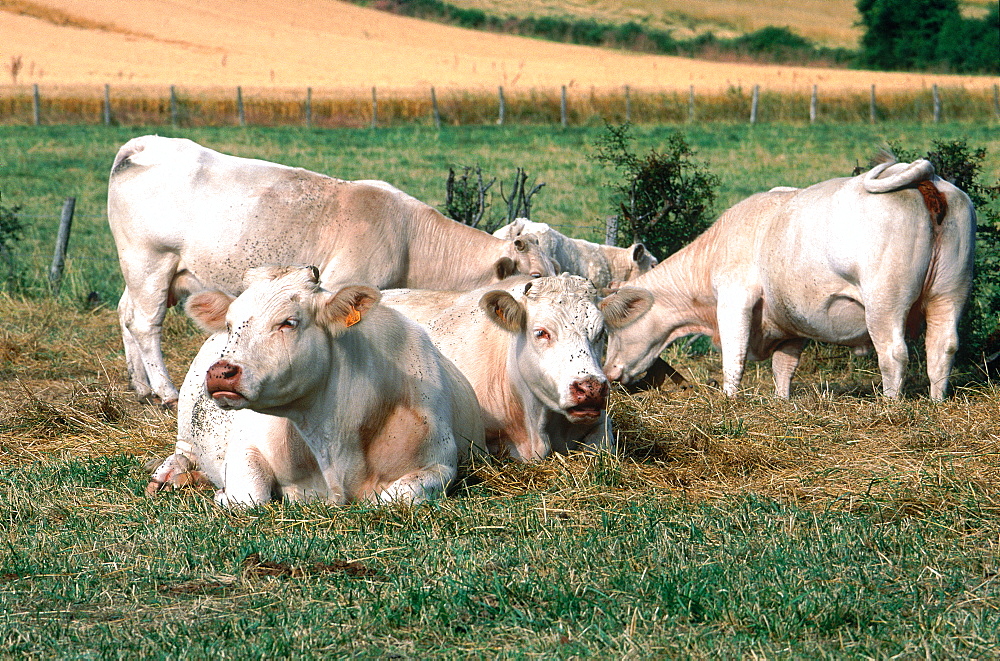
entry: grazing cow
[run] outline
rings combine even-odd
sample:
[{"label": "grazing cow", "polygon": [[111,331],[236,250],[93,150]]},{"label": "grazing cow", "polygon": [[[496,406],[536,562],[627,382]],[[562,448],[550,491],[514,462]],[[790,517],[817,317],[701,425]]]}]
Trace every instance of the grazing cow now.
[{"label": "grazing cow", "polygon": [[531,280],[520,278],[504,284],[503,289],[483,288],[470,292],[431,292],[411,290],[391,290],[383,293],[383,303],[406,314],[426,328],[435,344],[469,379],[477,395],[485,420],[488,449],[495,454],[505,450],[513,457],[525,461],[543,458],[552,451],[561,452],[583,448],[616,450],[606,411],[608,383],[599,363],[605,329],[629,322],[634,309],[649,305],[647,292],[624,288],[598,305],[596,288],[583,277],[565,274]]},{"label": "grazing cow", "polygon": [[535,237],[544,252],[556,262],[561,270],[588,278],[599,289],[626,282],[654,268],[659,260],[648,251],[642,243],[635,243],[627,249],[571,238],[558,232],[545,223],[534,222],[524,218],[519,218],[492,233],[495,237],[511,240],[519,238]]},{"label": "grazing cow", "polygon": [[907,364],[906,335],[926,324],[927,367],[931,399],[943,399],[958,339],[957,325],[971,286],[976,216],[967,194],[933,174],[933,167],[926,159],[908,163],[886,162],[859,176],[828,180],[803,189],[784,189],[757,194],[728,209],[705,233],[630,285],[651,291],[655,303],[636,322],[611,334],[605,371],[610,378],[628,382],[654,360],[668,343],[687,334],[704,333],[722,347],[725,394],[736,395],[746,360],[771,359],[777,396],[788,398],[792,376],[807,338],[859,348],[874,347],[878,357],[884,396],[898,398]]},{"label": "grazing cow", "polygon": [[261,267],[248,272],[246,289],[237,299],[215,289],[190,296],[185,309],[204,328],[213,333],[192,364],[180,395],[177,451],[154,473],[151,492],[195,466],[219,489],[215,498],[221,505],[253,505],[280,496],[295,500],[320,499],[339,504],[361,500],[396,500],[418,502],[444,492],[471,448],[483,448],[483,426],[473,390],[466,379],[434,346],[420,326],[378,303],[380,292],[362,285],[347,285],[335,293],[320,288],[318,270],[313,267]]},{"label": "grazing cow", "polygon": [[160,347],[162,322],[167,307],[190,293],[215,288],[236,295],[244,273],[251,267],[267,264],[318,264],[325,286],[355,282],[379,288],[408,286],[435,289],[472,289],[517,273],[535,276],[554,274],[554,266],[531,240],[504,241],[444,217],[433,208],[383,182],[349,182],[278,164],[221,154],[184,139],[144,136],[129,141],[117,152],[109,179],[108,216],[126,286],[118,307],[130,380],[140,399],[154,394],[166,405],[176,400],[177,392],[166,371]]}]

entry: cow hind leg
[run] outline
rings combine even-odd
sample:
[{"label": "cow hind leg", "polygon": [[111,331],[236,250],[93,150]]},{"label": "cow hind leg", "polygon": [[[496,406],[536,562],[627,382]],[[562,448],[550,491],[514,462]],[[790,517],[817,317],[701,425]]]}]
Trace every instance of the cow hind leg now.
[{"label": "cow hind leg", "polygon": [[141,350],[129,327],[133,323],[134,313],[128,289],[126,286],[118,305],[119,322],[122,335],[126,364],[130,385],[140,400],[144,400],[150,397],[153,393],[145,367],[142,360]]},{"label": "cow hind leg", "polygon": [[927,372],[930,384],[929,395],[932,400],[941,401],[947,392],[948,382],[959,340],[957,330],[961,309],[961,304],[949,298],[939,297],[928,301],[926,308],[925,346],[927,363]]},{"label": "cow hind leg", "polygon": [[163,357],[161,344],[162,326],[167,308],[170,287],[178,262],[175,255],[157,262],[132,263],[130,270],[143,273],[143,278],[138,282],[126,275],[126,291],[119,304],[119,312],[128,365],[133,387],[141,398],[149,397],[150,393],[160,398],[163,404],[169,406],[176,402],[179,393],[171,380]]},{"label": "cow hind leg", "polygon": [[784,342],[777,347],[772,355],[771,364],[776,396],[785,399],[790,398],[790,391],[791,381],[799,363],[801,354],[805,345],[805,339],[795,339]]},{"label": "cow hind leg", "polygon": [[905,340],[905,322],[904,315],[898,315],[898,318],[869,313],[866,319],[869,334],[877,354],[879,367],[882,377],[882,384],[883,394],[886,398],[895,399],[900,395],[908,362],[908,352]]}]

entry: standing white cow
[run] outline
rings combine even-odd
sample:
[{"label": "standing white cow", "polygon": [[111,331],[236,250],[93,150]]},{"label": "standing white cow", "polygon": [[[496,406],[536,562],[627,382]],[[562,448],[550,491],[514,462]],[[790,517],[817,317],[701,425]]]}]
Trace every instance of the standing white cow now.
[{"label": "standing white cow", "polygon": [[420,327],[397,312],[378,305],[379,292],[367,286],[349,285],[334,293],[320,288],[315,267],[263,267],[248,272],[246,290],[236,299],[220,291],[203,291],[187,299],[186,310],[204,328],[213,333],[191,366],[181,392],[177,449],[153,475],[152,492],[196,466],[219,489],[215,498],[221,505],[254,505],[280,496],[291,500],[319,499],[339,504],[361,500],[400,500],[416,503],[444,492],[472,448],[483,448],[483,426],[473,390],[461,373],[437,350]]},{"label": "standing white cow", "polygon": [[412,290],[383,291],[383,303],[398,310],[425,326],[436,346],[466,375],[476,392],[485,420],[488,447],[493,454],[504,450],[521,461],[539,460],[553,451],[562,452],[583,448],[616,450],[616,444],[606,412],[608,382],[599,364],[605,330],[629,322],[636,309],[647,309],[649,296],[645,291],[624,288],[601,303],[600,309],[594,285],[582,277],[566,274],[532,280],[517,279],[500,289],[484,288],[470,292],[431,292]]},{"label": "standing white cow", "polygon": [[118,307],[130,380],[141,399],[153,394],[166,404],[175,401],[178,393],[167,373],[160,346],[162,322],[168,307],[188,294],[205,289],[219,289],[235,295],[248,268],[268,264],[318,264],[324,285],[358,282],[379,288],[408,286],[437,289],[472,289],[517,273],[535,276],[554,274],[554,266],[531,240],[506,241],[448,219],[427,205],[385,183],[343,181],[298,168],[222,154],[184,139],[143,136],[129,141],[118,152],[111,171],[108,196],[108,216],[126,286]]},{"label": "standing white cow", "polygon": [[651,309],[634,323],[611,334],[605,371],[610,378],[628,382],[650,365],[668,343],[687,334],[700,333],[711,336],[722,351],[725,394],[736,394],[746,361],[771,358],[777,396],[788,398],[792,377],[806,338],[855,347],[874,347],[878,355],[884,396],[892,398],[899,396],[907,363],[905,336],[926,323],[926,350],[931,399],[943,399],[958,342],[957,327],[972,281],[976,216],[967,194],[934,175],[932,165],[924,159],[909,163],[886,162],[859,176],[828,180],[803,189],[781,189],[755,195],[730,208],[702,235],[630,285],[650,290],[655,301]]},{"label": "standing white cow", "polygon": [[535,222],[525,218],[517,218],[511,223],[493,232],[494,237],[510,240],[532,237],[536,239],[542,250],[557,263],[561,270],[587,278],[600,289],[625,283],[654,268],[659,260],[647,250],[643,243],[636,243],[628,248],[623,248],[586,241],[569,237],[551,228],[548,224]]}]

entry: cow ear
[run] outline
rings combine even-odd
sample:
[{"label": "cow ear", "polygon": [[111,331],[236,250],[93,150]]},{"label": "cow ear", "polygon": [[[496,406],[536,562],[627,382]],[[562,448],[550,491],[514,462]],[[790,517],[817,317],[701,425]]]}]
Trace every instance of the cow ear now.
[{"label": "cow ear", "polygon": [[334,294],[327,294],[317,313],[317,321],[322,325],[332,329],[341,329],[348,328],[356,324],[377,304],[381,297],[380,292],[373,288],[361,285],[347,285]]},{"label": "cow ear", "polygon": [[197,325],[207,332],[212,333],[223,332],[226,328],[226,317],[230,304],[235,298],[223,292],[215,290],[207,290],[196,293],[189,297],[185,303],[185,311],[191,319],[195,321]]},{"label": "cow ear", "polygon": [[623,328],[644,315],[651,309],[653,302],[653,295],[646,290],[637,288],[625,287],[603,300],[599,305],[604,317],[606,325],[613,330]]},{"label": "cow ear", "polygon": [[644,244],[640,243],[636,243],[631,246],[631,250],[632,260],[637,263],[641,262],[646,252]]},{"label": "cow ear", "polygon": [[503,280],[513,275],[517,272],[517,265],[510,257],[502,257],[495,262],[494,267],[494,271],[495,275],[498,280]]},{"label": "cow ear", "polygon": [[480,301],[480,306],[490,320],[508,332],[515,333],[523,332],[526,326],[526,311],[507,291],[493,290],[484,294]]},{"label": "cow ear", "polygon": [[516,251],[522,253],[528,251],[528,243],[524,237],[519,237],[513,240],[513,244]]}]

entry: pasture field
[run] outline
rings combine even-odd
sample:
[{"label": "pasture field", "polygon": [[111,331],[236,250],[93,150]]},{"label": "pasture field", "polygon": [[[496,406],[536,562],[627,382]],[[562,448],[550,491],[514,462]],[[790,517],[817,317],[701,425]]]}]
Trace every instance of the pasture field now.
[{"label": "pasture field", "polygon": [[[599,658],[1000,658],[1000,434],[1000,391],[972,367],[958,371],[956,395],[940,404],[929,403],[915,353],[905,399],[891,403],[874,395],[879,373],[873,359],[822,345],[808,348],[788,402],[773,399],[766,363],[749,366],[742,397],[730,402],[712,384],[720,375],[719,355],[672,349],[669,358],[695,385],[685,390],[613,395],[611,409],[625,445],[625,457],[572,455],[523,466],[497,460],[479,464],[453,497],[420,508],[275,504],[237,512],[219,511],[206,492],[184,491],[146,498],[147,463],[170,452],[176,423],[168,413],[135,403],[127,387],[114,303],[122,286],[103,212],[107,172],[118,145],[146,131],[185,136],[223,151],[299,165],[346,178],[383,178],[435,206],[442,202],[448,166],[475,165],[509,180],[518,165],[547,186],[536,196],[534,217],[595,240],[608,213],[605,174],[589,159],[599,128],[488,127],[435,130],[426,127],[329,131],[284,128],[160,129],[53,126],[0,128],[0,192],[3,206],[22,205],[28,231],[14,254],[19,266],[14,293],[0,295],[0,636],[4,656],[88,658],[184,657]],[[886,140],[917,152],[956,137],[989,149],[988,177],[1000,175],[1000,141],[995,126],[976,124],[801,125],[680,127],[698,155],[720,179],[718,211],[755,191],[848,174]],[[59,209],[67,194],[78,198],[66,278],[58,296],[47,295],[45,281]],[[178,383],[203,337],[180,314],[170,313],[163,348]],[[672,127],[638,126],[636,151],[658,147]]]}]

